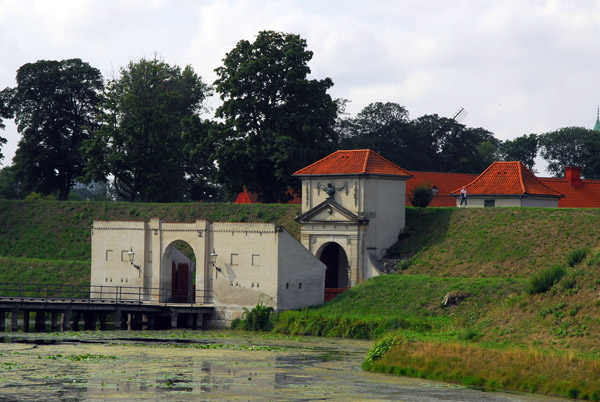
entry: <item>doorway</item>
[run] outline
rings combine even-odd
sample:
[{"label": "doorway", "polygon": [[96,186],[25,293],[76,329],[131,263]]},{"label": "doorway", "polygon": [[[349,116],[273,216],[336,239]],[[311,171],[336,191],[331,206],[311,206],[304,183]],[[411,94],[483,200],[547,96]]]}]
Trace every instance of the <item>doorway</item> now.
[{"label": "doorway", "polygon": [[325,277],[325,288],[336,288],[334,289],[347,288],[349,285],[349,266],[347,256],[343,248],[338,243],[331,242],[326,245],[321,253],[320,260],[322,262],[327,266]]}]

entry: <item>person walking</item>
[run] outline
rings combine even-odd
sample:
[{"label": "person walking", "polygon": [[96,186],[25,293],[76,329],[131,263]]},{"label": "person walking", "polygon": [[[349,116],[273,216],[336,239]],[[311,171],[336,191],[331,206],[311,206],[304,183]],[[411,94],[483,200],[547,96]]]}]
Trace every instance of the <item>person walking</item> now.
[{"label": "person walking", "polygon": [[460,192],[461,199],[460,203],[460,207],[462,207],[464,202],[465,209],[467,206],[467,191],[465,187],[463,187]]}]

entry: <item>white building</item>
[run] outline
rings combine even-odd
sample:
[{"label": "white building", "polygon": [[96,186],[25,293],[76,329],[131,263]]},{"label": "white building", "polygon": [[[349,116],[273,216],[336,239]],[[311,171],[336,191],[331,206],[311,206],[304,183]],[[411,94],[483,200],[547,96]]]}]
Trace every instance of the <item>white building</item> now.
[{"label": "white building", "polygon": [[301,225],[301,242],[314,255],[327,265],[327,271],[325,281],[325,288],[341,288],[350,287],[380,273],[381,260],[386,250],[396,242],[398,234],[405,228],[405,207],[406,181],[412,176],[409,172],[394,164],[371,150],[347,150],[336,152],[293,174],[302,180],[302,214],[297,220]]},{"label": "white building", "polygon": [[[92,298],[110,297],[118,291],[121,299],[142,300],[146,303],[182,303],[215,305],[215,313],[211,320],[214,324],[221,325],[241,316],[244,307],[250,309],[260,303],[271,306],[276,310],[282,310],[322,304],[324,298],[325,266],[312,255],[285,230],[273,224],[251,223],[212,223],[202,220],[191,223],[174,223],[153,219],[149,222],[137,221],[94,221],[92,229]],[[186,257],[182,251],[186,249],[196,259]]]}]

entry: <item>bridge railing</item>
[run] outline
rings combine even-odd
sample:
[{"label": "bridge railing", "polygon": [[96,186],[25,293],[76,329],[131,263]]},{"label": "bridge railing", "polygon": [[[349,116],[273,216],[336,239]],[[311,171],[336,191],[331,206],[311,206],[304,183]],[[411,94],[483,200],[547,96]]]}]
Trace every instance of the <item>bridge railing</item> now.
[{"label": "bridge railing", "polygon": [[207,304],[212,303],[212,292],[200,290],[173,290],[169,288],[151,288],[120,286],[103,286],[52,284],[6,283],[0,283],[0,298],[25,300],[32,299],[39,301],[53,301],[62,300],[66,301],[85,300],[92,302],[139,303],[149,302],[195,304]]}]

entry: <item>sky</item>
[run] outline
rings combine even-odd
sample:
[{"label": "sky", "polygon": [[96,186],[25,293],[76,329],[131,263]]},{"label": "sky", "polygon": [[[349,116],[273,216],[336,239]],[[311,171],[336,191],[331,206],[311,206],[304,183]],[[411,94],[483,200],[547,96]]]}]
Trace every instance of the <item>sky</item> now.
[{"label": "sky", "polygon": [[[300,35],[314,54],[309,65],[313,79],[331,78],[335,85],[329,92],[333,97],[350,100],[346,111],[351,117],[373,102],[395,102],[405,107],[413,119],[429,113],[451,118],[461,107],[466,110],[462,123],[469,127],[482,127],[503,141],[534,132],[538,134],[572,126],[593,127],[600,102],[600,0],[501,0],[360,0],[66,0],[0,0],[0,89],[15,86],[16,71],[24,64],[44,60],[79,58],[100,70],[105,78],[117,77],[120,69],[132,61],[157,56],[172,65],[191,65],[207,84],[212,84],[216,78],[214,69],[222,65],[223,58],[242,39],[253,41],[259,31],[272,30]],[[9,141],[1,151],[6,156],[2,166],[10,164],[20,138],[13,123],[5,120],[6,128],[0,135]],[[214,110],[220,103],[215,95],[207,105]],[[539,158],[536,170],[545,171]]]}]

